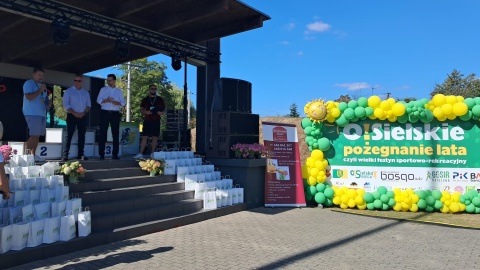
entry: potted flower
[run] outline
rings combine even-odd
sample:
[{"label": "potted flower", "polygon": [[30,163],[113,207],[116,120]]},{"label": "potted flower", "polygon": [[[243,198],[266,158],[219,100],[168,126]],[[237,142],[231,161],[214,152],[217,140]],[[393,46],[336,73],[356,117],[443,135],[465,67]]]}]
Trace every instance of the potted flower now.
[{"label": "potted flower", "polygon": [[68,161],[62,165],[60,170],[62,174],[68,177],[70,183],[78,183],[78,178],[80,177],[84,177],[86,171],[79,162],[80,161],[76,161],[74,162]]},{"label": "potted flower", "polygon": [[16,154],[17,150],[13,150],[12,152],[12,148],[8,145],[3,145],[1,146],[0,147],[0,152],[3,156],[4,163],[7,164],[8,164],[12,156],[12,154]]},{"label": "potted flower", "polygon": [[239,158],[243,157],[244,158],[259,158],[263,155],[266,155],[266,147],[263,145],[257,143],[251,144],[244,144],[238,143],[234,145],[230,148],[235,152],[235,157]]},{"label": "potted flower", "polygon": [[140,166],[142,170],[148,171],[150,174],[150,176],[154,176],[157,174],[162,175],[165,163],[163,160],[147,159],[139,162],[139,166]]}]

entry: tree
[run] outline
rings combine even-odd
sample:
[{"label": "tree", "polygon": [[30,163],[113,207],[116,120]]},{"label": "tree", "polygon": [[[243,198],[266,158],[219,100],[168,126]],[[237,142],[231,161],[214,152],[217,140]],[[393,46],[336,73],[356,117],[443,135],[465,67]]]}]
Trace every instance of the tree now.
[{"label": "tree", "polygon": [[55,111],[54,115],[60,119],[65,120],[66,120],[66,114],[67,114],[63,107],[63,93],[61,92],[65,91],[59,86],[57,86],[55,85],[53,89],[54,91],[54,96],[53,103],[55,110]]},{"label": "tree", "polygon": [[338,102],[344,102],[348,103],[348,102],[353,99],[349,96],[349,94],[345,95],[340,95],[340,97],[333,101]]},{"label": "tree", "polygon": [[465,77],[458,70],[454,69],[451,74],[450,73],[442,84],[436,84],[434,90],[430,93],[431,97],[437,94],[451,95],[462,96],[466,98],[471,97],[476,97],[480,95],[480,81],[473,73]]},{"label": "tree", "polygon": [[404,102],[409,103],[411,101],[415,101],[418,99],[414,97],[404,97],[406,98],[401,98],[397,99],[397,101],[401,101],[403,100]]},{"label": "tree", "polygon": [[297,118],[301,116],[300,115],[298,111],[298,107],[296,103],[294,101],[290,106],[290,113],[285,116],[288,117],[293,117]]}]

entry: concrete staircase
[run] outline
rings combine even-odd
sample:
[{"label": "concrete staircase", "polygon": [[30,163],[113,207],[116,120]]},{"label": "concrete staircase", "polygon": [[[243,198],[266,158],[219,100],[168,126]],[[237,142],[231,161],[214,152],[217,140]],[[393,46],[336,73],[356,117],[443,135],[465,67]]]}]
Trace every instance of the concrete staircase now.
[{"label": "concrete staircase", "polygon": [[70,184],[70,194],[82,198],[82,207],[88,207],[92,214],[92,233],[89,237],[78,238],[65,242],[58,242],[51,244],[44,244],[34,248],[27,248],[20,251],[11,251],[0,255],[1,269],[11,267],[96,246],[157,232],[245,210],[247,205],[241,204],[213,210],[203,210],[203,200],[194,200],[194,192],[184,190],[184,183],[176,183],[176,176],[149,176],[147,172],[140,169],[137,162],[130,158],[121,160],[108,160],[101,161],[95,160],[83,161],[82,165],[88,170],[85,178],[80,178],[80,184]]}]

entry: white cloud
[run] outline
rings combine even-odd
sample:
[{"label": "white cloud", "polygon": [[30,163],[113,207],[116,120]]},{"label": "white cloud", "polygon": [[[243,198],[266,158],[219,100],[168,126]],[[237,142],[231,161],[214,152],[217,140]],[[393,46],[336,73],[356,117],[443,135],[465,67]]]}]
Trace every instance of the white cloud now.
[{"label": "white cloud", "polygon": [[317,21],[312,23],[311,23],[306,26],[307,28],[307,32],[311,33],[314,32],[323,32],[328,31],[331,27],[330,25],[325,23],[321,21]]},{"label": "white cloud", "polygon": [[280,41],[279,43],[282,45],[290,45],[290,42],[288,41]]},{"label": "white cloud", "polygon": [[297,56],[301,57],[305,55],[304,54],[303,51],[299,51],[298,53],[297,51]]},{"label": "white cloud", "polygon": [[345,88],[346,88],[351,91],[357,91],[359,90],[371,88],[371,87],[368,83],[364,82],[356,82],[354,83],[339,83],[335,84],[336,87]]},{"label": "white cloud", "polygon": [[284,26],[284,29],[288,31],[292,31],[295,27],[295,23],[292,22],[287,24]]}]

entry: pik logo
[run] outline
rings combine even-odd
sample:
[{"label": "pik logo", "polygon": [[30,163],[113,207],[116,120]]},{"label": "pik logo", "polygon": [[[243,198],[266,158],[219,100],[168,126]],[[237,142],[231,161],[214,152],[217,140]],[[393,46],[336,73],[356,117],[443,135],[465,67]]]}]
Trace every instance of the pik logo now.
[{"label": "pik logo", "polygon": [[467,177],[468,173],[466,172],[453,172],[453,179],[456,180],[468,180],[468,175]]}]

